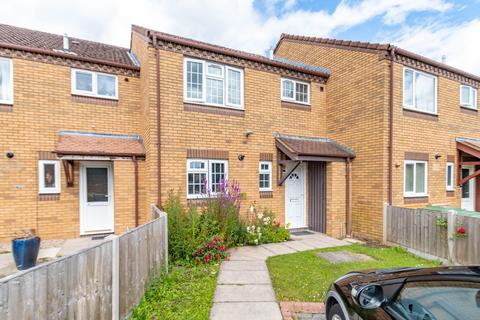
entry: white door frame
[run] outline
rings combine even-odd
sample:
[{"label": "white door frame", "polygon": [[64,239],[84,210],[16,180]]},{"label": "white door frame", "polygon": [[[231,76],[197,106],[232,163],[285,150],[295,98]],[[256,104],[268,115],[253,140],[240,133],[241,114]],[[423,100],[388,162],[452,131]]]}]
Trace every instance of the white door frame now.
[{"label": "white door frame", "polygon": [[[468,181],[465,183],[469,185],[469,192],[470,198],[466,198],[469,200],[464,200],[463,196],[461,199],[461,208],[465,210],[475,211],[475,190],[476,190],[475,186],[476,182],[476,178],[473,178]],[[469,175],[473,173],[475,170],[474,166],[462,166],[461,168],[463,173],[463,169],[469,169]],[[463,191],[461,189],[461,197],[462,195]],[[463,176],[462,174],[461,177]]]},{"label": "white door frame", "polygon": [[285,181],[285,224],[290,223],[290,229],[303,228],[307,228],[307,215],[306,196],[307,198],[306,191],[306,186],[307,172],[306,163],[301,163],[292,173],[296,173],[303,176],[303,182],[301,185],[303,195],[303,199],[301,199],[302,203],[302,210],[303,212],[301,221],[298,222],[298,224],[292,223],[289,218],[288,214],[289,198],[288,191],[290,188],[288,187],[289,179],[288,177]]},{"label": "white door frame", "polygon": [[[115,219],[114,210],[114,195],[113,164],[112,162],[94,161],[80,161],[79,180],[79,202],[80,212],[80,235],[85,235],[103,233],[110,233],[114,232],[114,223]],[[108,176],[108,184],[109,200],[108,209],[111,216],[111,222],[109,226],[106,226],[106,228],[101,230],[88,230],[88,226],[86,224],[85,217],[87,208],[86,187],[86,168],[88,167],[107,168]]]}]

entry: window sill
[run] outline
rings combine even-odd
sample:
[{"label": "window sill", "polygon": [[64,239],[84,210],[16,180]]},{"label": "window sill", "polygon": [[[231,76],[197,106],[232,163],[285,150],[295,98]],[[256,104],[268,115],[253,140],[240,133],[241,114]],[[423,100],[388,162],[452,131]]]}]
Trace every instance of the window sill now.
[{"label": "window sill", "polygon": [[74,94],[72,94],[71,98],[72,102],[78,103],[93,104],[98,105],[117,106],[118,104],[118,99],[113,99],[98,97],[89,96]]},{"label": "window sill", "polygon": [[407,204],[415,204],[424,203],[428,203],[429,197],[427,196],[404,196],[404,203]]},{"label": "window sill", "polygon": [[282,100],[281,103],[281,107],[283,108],[287,108],[305,111],[311,111],[311,105],[309,104],[303,104],[301,103],[288,101]]},{"label": "window sill", "polygon": [[438,114],[435,114],[421,111],[404,107],[403,110],[403,115],[405,116],[414,118],[419,119],[433,121],[438,121]]},{"label": "window sill", "polygon": [[460,106],[460,111],[465,114],[474,115],[478,115],[478,110],[476,109],[464,106]]},{"label": "window sill", "polygon": [[0,112],[12,112],[13,110],[13,104],[10,104],[0,103]]},{"label": "window sill", "polygon": [[241,109],[224,106],[218,106],[206,104],[188,102],[184,102],[184,111],[191,112],[198,112],[214,114],[220,115],[233,116],[244,117],[245,113],[244,109]]},{"label": "window sill", "polygon": [[260,191],[260,198],[273,198],[273,192],[271,191]]}]

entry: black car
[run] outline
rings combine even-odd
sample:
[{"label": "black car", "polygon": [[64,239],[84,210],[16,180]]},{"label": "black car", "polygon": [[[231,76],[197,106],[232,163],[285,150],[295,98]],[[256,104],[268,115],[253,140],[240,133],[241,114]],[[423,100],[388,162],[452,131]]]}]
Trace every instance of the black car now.
[{"label": "black car", "polygon": [[328,293],[325,305],[327,320],[386,319],[431,320],[457,319],[462,320],[480,320],[480,267],[474,267],[407,268],[386,270],[351,272],[337,279],[332,285]]}]

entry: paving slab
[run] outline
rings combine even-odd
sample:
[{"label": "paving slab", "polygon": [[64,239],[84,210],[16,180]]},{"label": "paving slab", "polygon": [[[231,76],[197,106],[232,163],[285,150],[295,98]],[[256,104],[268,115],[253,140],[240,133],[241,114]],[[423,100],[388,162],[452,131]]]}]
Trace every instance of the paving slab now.
[{"label": "paving slab", "polygon": [[268,271],[266,264],[264,261],[253,260],[251,261],[236,261],[226,260],[228,261],[224,261],[221,265],[221,272],[224,271]]},{"label": "paving slab", "polygon": [[217,282],[219,284],[268,284],[270,285],[271,283],[268,271],[222,271],[219,275]]},{"label": "paving slab", "polygon": [[267,244],[263,245],[264,248],[272,252],[276,255],[280,255],[294,253],[299,251],[288,246],[288,242],[284,242],[282,243],[275,243]]},{"label": "paving slab", "polygon": [[282,320],[282,316],[278,304],[275,302],[228,302],[226,303],[215,303],[212,309],[210,319],[213,320]]},{"label": "paving slab", "polygon": [[215,293],[214,302],[275,302],[275,294],[271,285],[269,284],[265,284],[261,285],[217,285]]},{"label": "paving slab", "polygon": [[316,249],[316,247],[307,243],[307,242],[303,240],[298,240],[300,241],[290,241],[285,243],[286,246],[292,249],[299,251],[304,251]]}]

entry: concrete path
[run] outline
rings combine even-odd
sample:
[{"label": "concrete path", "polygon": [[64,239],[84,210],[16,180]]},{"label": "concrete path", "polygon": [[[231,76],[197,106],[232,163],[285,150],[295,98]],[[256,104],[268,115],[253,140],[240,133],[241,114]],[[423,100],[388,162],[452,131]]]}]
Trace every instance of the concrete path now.
[{"label": "concrete path", "polygon": [[214,298],[214,303],[210,315],[210,320],[281,320],[282,316],[274,292],[266,264],[266,259],[271,256],[286,254],[315,249],[352,244],[348,241],[335,239],[319,233],[309,235],[292,236],[292,241],[258,246],[254,247],[250,246],[231,249],[229,260],[223,262],[221,266]]}]

